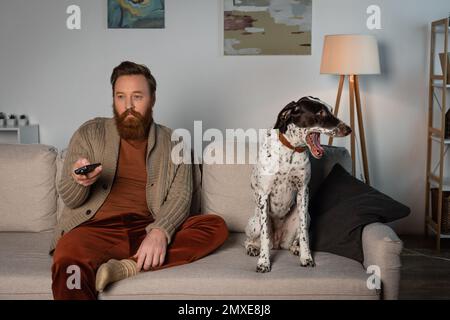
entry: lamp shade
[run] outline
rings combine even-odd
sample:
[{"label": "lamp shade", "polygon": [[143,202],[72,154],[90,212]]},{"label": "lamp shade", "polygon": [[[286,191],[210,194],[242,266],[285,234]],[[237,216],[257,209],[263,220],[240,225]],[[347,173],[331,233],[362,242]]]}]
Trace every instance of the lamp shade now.
[{"label": "lamp shade", "polygon": [[378,46],[375,37],[367,35],[326,35],[324,39],[324,43],[320,73],[325,74],[352,75],[371,74],[380,74],[380,68]]}]

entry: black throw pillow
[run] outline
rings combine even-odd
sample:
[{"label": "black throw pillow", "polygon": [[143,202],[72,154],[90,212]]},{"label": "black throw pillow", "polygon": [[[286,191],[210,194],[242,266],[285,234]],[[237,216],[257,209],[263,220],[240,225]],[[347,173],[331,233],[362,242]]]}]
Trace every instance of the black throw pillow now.
[{"label": "black throw pillow", "polygon": [[310,230],[311,238],[311,250],[329,252],[363,262],[362,237],[363,228],[370,223],[378,222],[387,223],[407,216],[410,212],[409,208],[378,191],[352,176],[341,165],[336,164],[311,200],[310,212],[311,222]]}]

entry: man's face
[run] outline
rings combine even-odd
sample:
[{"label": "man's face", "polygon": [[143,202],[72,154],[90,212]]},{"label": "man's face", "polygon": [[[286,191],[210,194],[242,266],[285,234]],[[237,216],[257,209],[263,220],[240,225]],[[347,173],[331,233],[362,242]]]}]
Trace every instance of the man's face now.
[{"label": "man's face", "polygon": [[154,98],[151,96],[146,79],[143,75],[126,75],[120,77],[116,80],[113,101],[114,99],[113,109],[117,128],[121,137],[128,140],[145,139],[148,134],[148,130],[152,121],[152,108],[154,104]]}]

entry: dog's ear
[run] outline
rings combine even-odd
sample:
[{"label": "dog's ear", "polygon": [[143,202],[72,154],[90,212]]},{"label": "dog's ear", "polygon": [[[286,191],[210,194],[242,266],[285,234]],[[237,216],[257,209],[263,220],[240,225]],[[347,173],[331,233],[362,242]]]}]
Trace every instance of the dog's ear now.
[{"label": "dog's ear", "polygon": [[279,129],[280,133],[285,133],[287,129],[287,125],[289,124],[289,120],[290,120],[293,113],[298,113],[296,112],[300,109],[296,102],[293,101],[283,108],[278,115],[278,116],[274,129]]}]

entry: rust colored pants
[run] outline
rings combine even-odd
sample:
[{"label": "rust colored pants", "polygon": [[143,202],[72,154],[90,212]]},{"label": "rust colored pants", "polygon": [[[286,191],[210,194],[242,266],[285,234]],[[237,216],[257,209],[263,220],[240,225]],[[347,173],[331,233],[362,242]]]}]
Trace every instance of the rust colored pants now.
[{"label": "rust colored pants", "polygon": [[[146,234],[145,228],[152,220],[141,215],[127,214],[96,221],[90,220],[71,230],[59,240],[54,252],[52,270],[52,291],[55,299],[96,299],[98,293],[95,288],[96,271],[102,264],[110,259],[122,259],[131,258],[137,251]],[[228,232],[225,222],[221,217],[211,214],[190,216],[177,230],[173,236],[172,242],[168,245],[165,260],[162,266],[150,269],[156,270],[192,262],[209,254],[222,245],[228,237]],[[74,272],[69,268],[74,265],[79,267],[80,281],[80,289],[74,288],[67,285],[68,279]]]}]

